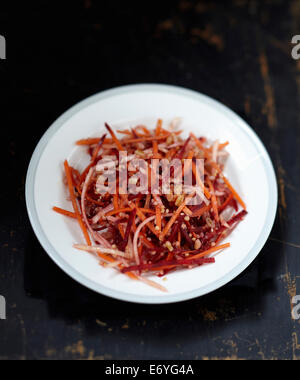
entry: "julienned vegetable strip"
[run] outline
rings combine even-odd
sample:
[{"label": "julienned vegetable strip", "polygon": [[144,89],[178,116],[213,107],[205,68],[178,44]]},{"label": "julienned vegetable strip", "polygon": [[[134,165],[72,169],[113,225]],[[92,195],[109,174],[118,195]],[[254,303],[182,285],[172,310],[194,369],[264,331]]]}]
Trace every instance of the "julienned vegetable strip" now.
[{"label": "julienned vegetable strip", "polygon": [[[139,217],[142,222],[143,222],[147,219],[145,215],[143,214],[142,210],[135,205],[133,206],[136,208],[138,217]],[[157,232],[152,223],[148,223],[147,226],[154,235],[158,235],[158,230]]]},{"label": "julienned vegetable strip", "polygon": [[205,196],[209,199],[211,198],[211,193],[207,190],[202,181],[200,175],[198,171],[195,163],[193,162],[192,166],[193,168],[193,172],[196,179],[196,181],[199,187],[201,187],[202,191],[203,191]]},{"label": "julienned vegetable strip", "polygon": [[107,123],[105,125],[111,135],[113,140],[117,147],[119,151],[124,151],[124,149],[122,145],[111,128]]},{"label": "julienned vegetable strip", "polygon": [[76,144],[76,145],[81,146],[88,146],[98,144],[100,140],[100,138],[88,138],[90,139],[85,139],[77,141]]},{"label": "julienned vegetable strip", "polygon": [[68,164],[68,163],[67,159],[64,163],[65,171],[66,176],[69,190],[69,192],[73,207],[74,211],[80,226],[83,233],[86,241],[89,246],[91,246],[91,240],[87,231],[86,226],[85,226],[80,213],[74,191],[74,187],[71,174],[70,168]]},{"label": "julienned vegetable strip", "polygon": [[207,180],[208,182],[211,195],[212,203],[214,214],[215,219],[218,224],[219,222],[219,215],[218,208],[217,197],[216,197],[214,188],[212,183],[210,179],[208,178]]},{"label": "julienned vegetable strip", "polygon": [[216,247],[214,247],[204,252],[197,254],[194,257],[193,255],[193,259],[199,259],[207,256],[217,251],[225,249],[230,247],[230,243],[226,243],[226,244]]},{"label": "julienned vegetable strip", "polygon": [[160,206],[156,206],[156,224],[158,228],[158,232],[161,232],[162,226],[161,210]]},{"label": "julienned vegetable strip", "polygon": [[[111,137],[91,138],[77,141],[77,145],[85,148],[90,156],[90,164],[81,172],[69,166],[66,160],[64,164],[68,188],[74,212],[55,207],[52,209],[57,213],[77,220],[85,238],[87,245],[74,245],[77,249],[95,254],[100,260],[100,265],[123,272],[131,279],[138,280],[161,291],[167,291],[164,287],[148,279],[144,274],[153,273],[161,277],[177,269],[191,268],[214,263],[213,253],[230,247],[230,243],[222,244],[225,238],[230,235],[247,214],[245,203],[222,172],[228,154],[225,150],[229,142],[221,144],[217,141],[210,145],[204,137],[198,138],[192,133],[186,140],[180,137],[181,132],[175,131],[173,122],[170,132],[163,127],[162,119],[157,121],[156,128],[152,131],[141,125],[120,132],[120,140],[109,124],[105,125]],[[128,168],[130,160],[143,159],[146,163],[145,169],[140,166],[137,170],[148,178],[149,188],[145,193],[124,193],[128,184],[136,183],[135,172],[127,171],[127,181],[121,174],[121,152],[127,152]],[[105,176],[101,168],[101,160],[108,157],[116,169],[116,175],[112,183],[118,188],[114,195],[108,189],[104,193],[99,190],[98,179]],[[163,192],[163,181],[165,177],[171,178],[171,182],[168,195]],[[170,174],[166,175],[158,160],[170,163]],[[185,165],[179,171],[172,163],[174,159]],[[186,188],[184,182],[186,175],[192,182]],[[204,168],[200,167],[197,160],[203,160]],[[245,210],[240,212],[239,205]],[[178,187],[184,191],[178,193]],[[154,190],[153,183],[157,186]]]},{"label": "julienned vegetable strip", "polygon": [[225,177],[220,168],[216,163],[212,162],[211,163],[211,164],[218,173],[223,180],[231,191],[236,199],[240,204],[243,208],[245,210],[247,209],[246,205],[242,199],[234,188],[226,177]]},{"label": "julienned vegetable strip", "polygon": [[161,234],[160,233],[159,239],[162,241],[165,237],[173,225],[176,221],[180,214],[186,206],[191,199],[195,196],[195,193],[192,193],[194,194],[188,196],[182,204],[177,210]]},{"label": "julienned vegetable strip", "polygon": [[94,151],[91,160],[92,163],[96,163],[95,162],[98,156],[99,152],[103,145],[106,137],[106,134],[104,134],[103,137],[102,137],[97,145],[97,146]]},{"label": "julienned vegetable strip", "polygon": [[204,156],[206,159],[210,159],[211,157],[210,153],[208,149],[205,149],[204,145],[203,145],[197,137],[192,133],[190,135],[194,140],[198,148],[202,151]]},{"label": "julienned vegetable strip", "polygon": [[55,211],[55,212],[68,217],[75,219],[77,219],[77,217],[75,213],[56,207],[53,207],[53,211]]}]

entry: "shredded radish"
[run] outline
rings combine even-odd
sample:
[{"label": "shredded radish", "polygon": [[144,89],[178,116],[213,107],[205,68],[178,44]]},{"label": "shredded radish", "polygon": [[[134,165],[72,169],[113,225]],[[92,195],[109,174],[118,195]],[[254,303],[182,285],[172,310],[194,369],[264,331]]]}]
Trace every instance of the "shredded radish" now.
[{"label": "shredded radish", "polygon": [[170,124],[169,128],[171,129],[169,130],[176,131],[178,129],[180,124],[181,124],[182,120],[181,118],[177,117],[178,118],[174,118]]},{"label": "shredded radish", "polygon": [[159,284],[147,278],[141,276],[137,276],[139,281],[140,281],[151,287],[152,287],[163,292],[166,292],[167,294],[168,290],[166,288]]},{"label": "shredded radish", "polygon": [[104,209],[100,210],[92,219],[92,224],[97,224],[100,219],[104,216],[105,216],[105,214],[109,213],[109,212],[114,210],[114,207],[112,203],[111,205],[110,205]]},{"label": "shredded radish", "polygon": [[217,162],[218,154],[219,146],[219,142],[218,140],[213,144],[212,155],[212,161]]},{"label": "shredded radish", "polygon": [[73,247],[79,250],[95,253],[99,253],[108,254],[115,256],[127,257],[125,256],[127,255],[123,252],[117,250],[104,248],[101,247],[89,246],[74,244]]}]

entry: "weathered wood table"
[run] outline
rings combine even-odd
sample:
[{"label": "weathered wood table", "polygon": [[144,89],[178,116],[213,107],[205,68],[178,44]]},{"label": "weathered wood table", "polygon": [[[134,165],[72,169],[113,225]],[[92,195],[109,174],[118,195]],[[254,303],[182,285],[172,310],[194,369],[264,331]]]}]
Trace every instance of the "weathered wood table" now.
[{"label": "weathered wood table", "polygon": [[[207,1],[116,1],[99,2],[87,0],[65,9],[59,1],[43,1],[34,6],[27,3],[17,10],[1,5],[0,20],[0,34],[6,38],[8,59],[0,61],[1,139],[0,293],[7,300],[7,320],[0,320],[0,359],[291,359],[300,359],[300,322],[292,319],[292,300],[300,290],[300,61],[292,58],[292,37],[300,33],[300,0],[261,1],[257,0]],[[270,238],[256,261],[239,278],[215,293],[183,304],[156,307],[126,304],[97,295],[74,282],[52,263],[35,238],[28,220],[24,199],[24,186],[27,167],[35,145],[52,122],[64,111],[78,101],[99,91],[120,85],[145,82],[167,83],[191,88],[220,100],[248,121],[263,141],[271,155],[277,172],[280,196],[278,216]]]}]

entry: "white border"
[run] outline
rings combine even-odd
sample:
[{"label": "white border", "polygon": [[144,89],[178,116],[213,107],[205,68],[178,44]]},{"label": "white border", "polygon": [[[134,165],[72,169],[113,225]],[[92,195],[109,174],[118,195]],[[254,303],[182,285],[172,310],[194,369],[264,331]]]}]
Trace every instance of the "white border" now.
[{"label": "white border", "polygon": [[[99,293],[119,300],[144,304],[165,304],[179,302],[199,297],[214,291],[220,288],[231,281],[243,272],[254,260],[260,252],[267,240],[272,229],[276,216],[278,200],[278,190],[275,172],[270,158],[265,148],[260,140],[251,127],[236,114],[228,108],[217,101],[194,91],[174,86],[153,84],[140,84],[120,87],[103,92],[90,97],[74,106],[66,112],[56,121],[52,125],[46,132],[35,149],[29,167],[26,180],[26,204],[30,220],[35,233],[38,239],[45,250],[52,259],[61,269],[75,280],[86,287]],[[212,284],[180,295],[152,296],[142,296],[129,294],[121,291],[117,291],[110,289],[90,280],[71,267],[61,256],[50,243],[47,238],[41,227],[36,208],[34,197],[34,187],[37,168],[42,154],[50,140],[61,127],[72,117],[77,113],[86,107],[108,97],[135,92],[145,92],[145,91],[168,92],[174,93],[198,100],[217,109],[231,119],[253,142],[256,147],[259,154],[264,158],[263,162],[267,175],[267,179],[269,190],[269,202],[265,227],[258,238],[256,243],[247,256],[238,266],[225,276]]]}]

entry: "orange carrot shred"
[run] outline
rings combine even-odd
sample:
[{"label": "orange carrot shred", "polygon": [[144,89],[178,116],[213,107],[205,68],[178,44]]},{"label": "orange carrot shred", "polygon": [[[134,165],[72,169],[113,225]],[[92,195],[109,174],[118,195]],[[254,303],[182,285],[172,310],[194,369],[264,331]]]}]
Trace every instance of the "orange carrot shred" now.
[{"label": "orange carrot shred", "polygon": [[160,119],[159,119],[157,123],[156,132],[156,136],[159,136],[161,134],[163,121]]},{"label": "orange carrot shred", "polygon": [[117,147],[119,151],[125,151],[125,150],[120,142],[111,128],[106,122],[105,125],[111,135],[113,140]]},{"label": "orange carrot shred", "polygon": [[132,133],[128,130],[117,130],[118,133],[121,134],[129,136],[132,136]]},{"label": "orange carrot shred", "polygon": [[219,217],[218,206],[217,199],[216,197],[214,188],[212,183],[210,179],[208,178],[207,180],[209,185],[211,196],[212,194],[212,203],[214,214],[215,219],[218,224],[220,220]]},{"label": "orange carrot shred", "polygon": [[156,206],[156,224],[159,229],[158,232],[161,232],[162,226],[161,210],[160,206]]},{"label": "orange carrot shred", "polygon": [[[137,214],[139,218],[143,221],[145,221],[147,219],[145,215],[143,213],[140,208],[139,209],[136,205],[132,204],[134,205],[131,205],[137,209]],[[154,227],[152,223],[148,223],[147,226],[151,231],[151,232],[157,236],[158,236],[158,232]]]},{"label": "orange carrot shred", "polygon": [[238,202],[242,207],[245,211],[247,209],[246,205],[242,199],[234,188],[226,177],[225,177],[220,168],[215,162],[211,162],[211,164],[218,173],[225,183],[230,190],[231,191]]},{"label": "orange carrot shred", "polygon": [[204,194],[205,195],[207,199],[209,199],[211,198],[211,194],[210,193],[207,189],[203,183],[199,174],[197,170],[197,168],[195,162],[193,162],[192,165],[193,172],[197,182],[198,186],[203,190]]},{"label": "orange carrot shred", "polygon": [[113,201],[114,209],[115,211],[119,210],[119,203],[118,196],[116,193],[113,197]]},{"label": "orange carrot shred", "polygon": [[101,138],[88,138],[90,139],[85,139],[77,141],[76,144],[77,145],[81,146],[82,144],[82,146],[87,145],[95,145],[99,143],[100,139]]},{"label": "orange carrot shred", "polygon": [[55,211],[55,212],[68,217],[72,218],[77,219],[77,217],[75,213],[56,207],[53,207],[53,211]]},{"label": "orange carrot shred", "polygon": [[210,159],[210,156],[209,152],[203,145],[196,136],[192,133],[190,135],[194,140],[199,149],[203,151],[204,153],[205,158]]},{"label": "orange carrot shred", "polygon": [[157,136],[149,137],[145,137],[133,139],[126,139],[122,140],[122,143],[125,144],[133,144],[143,142],[148,142],[164,140],[168,138],[171,134],[172,133],[168,133],[168,134]]},{"label": "orange carrot shred", "polygon": [[174,214],[158,238],[162,241],[168,233],[173,225],[176,221],[178,218],[180,214],[189,202],[194,196],[196,194],[190,194],[181,205]]},{"label": "orange carrot shred", "polygon": [[66,176],[67,179],[70,196],[75,214],[76,216],[85,238],[87,243],[87,245],[91,246],[91,241],[86,227],[82,219],[82,217],[80,213],[74,191],[73,181],[72,180],[71,171],[68,163],[66,159],[64,164]]},{"label": "orange carrot shred", "polygon": [[188,260],[198,259],[209,255],[217,251],[222,250],[226,248],[228,248],[232,245],[229,243],[227,243],[222,245],[213,247],[210,249],[206,251],[190,257],[189,256]]},{"label": "orange carrot shred", "polygon": [[206,206],[204,206],[199,210],[193,213],[193,217],[200,217],[205,213],[209,211],[210,211],[210,210],[212,206],[210,205]]}]

